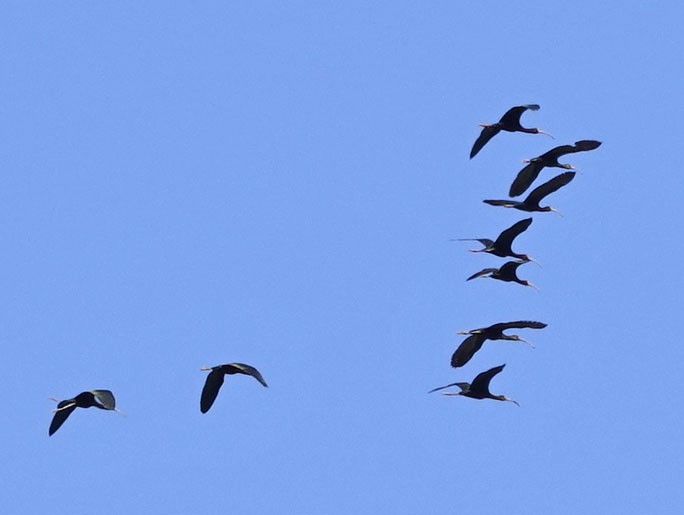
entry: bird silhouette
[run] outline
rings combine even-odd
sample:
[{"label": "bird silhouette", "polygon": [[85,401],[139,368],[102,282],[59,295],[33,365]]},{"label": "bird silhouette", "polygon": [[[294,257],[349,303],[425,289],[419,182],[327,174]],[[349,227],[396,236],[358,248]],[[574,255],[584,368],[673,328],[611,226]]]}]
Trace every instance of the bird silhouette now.
[{"label": "bird silhouette", "polygon": [[492,378],[503,370],[506,364],[503,364],[478,374],[475,378],[472,383],[462,382],[453,383],[433,389],[430,393],[454,386],[458,386],[461,390],[460,392],[446,392],[442,395],[454,396],[458,395],[475,399],[489,399],[512,402],[519,406],[518,402],[503,395],[498,395],[492,394],[489,390],[489,385]]},{"label": "bird silhouette", "polygon": [[571,182],[575,176],[575,172],[566,172],[557,176],[534,189],[523,201],[507,200],[493,200],[487,199],[482,202],[495,206],[500,206],[517,209],[522,211],[531,212],[547,212],[552,211],[560,214],[556,209],[550,206],[540,206],[540,201],[545,197]]},{"label": "bird silhouette", "polygon": [[539,289],[529,281],[520,279],[517,275],[517,269],[520,265],[530,262],[526,260],[507,261],[501,268],[486,268],[472,275],[465,280],[469,281],[476,278],[487,277],[506,282],[514,282],[522,285],[531,287],[537,290]]},{"label": "bird silhouette", "polygon": [[513,252],[511,247],[513,240],[530,226],[533,220],[532,218],[527,218],[519,221],[512,226],[503,231],[494,241],[490,239],[482,238],[477,238],[459,239],[459,241],[477,241],[484,245],[484,249],[471,249],[471,252],[486,252],[501,257],[512,257],[527,261],[536,261],[525,254],[520,254]]},{"label": "bird silhouette", "polygon": [[572,145],[564,145],[556,147],[541,155],[529,160],[527,165],[519,172],[512,184],[509,191],[509,196],[514,197],[518,196],[525,192],[537,177],[542,169],[546,167],[552,167],[568,169],[575,169],[572,165],[559,163],[558,158],[567,154],[593,150],[597,148],[601,145],[601,141],[591,140],[581,140]]},{"label": "bird silhouette", "polygon": [[527,110],[539,110],[540,106],[535,104],[516,106],[508,110],[497,123],[491,124],[481,124],[482,130],[479,136],[472,147],[470,154],[470,160],[497,134],[501,131],[514,132],[520,132],[551,135],[539,129],[535,128],[526,128],[521,125],[520,120],[521,115]]},{"label": "bird silhouette", "polygon": [[517,335],[508,335],[503,332],[508,329],[526,328],[541,329],[548,325],[544,323],[535,321],[526,321],[517,321],[497,323],[487,327],[475,329],[468,331],[459,331],[458,334],[465,334],[470,335],[459,346],[452,356],[451,361],[451,366],[457,368],[466,364],[482,346],[486,340],[498,340],[519,341],[532,346],[529,342]]},{"label": "bird silhouette", "polygon": [[114,396],[110,390],[93,390],[83,392],[71,399],[58,401],[57,409],[53,410],[54,414],[49,430],[49,436],[55,433],[61,426],[69,416],[77,407],[82,408],[86,408],[95,407],[100,409],[118,411],[115,406],[116,402]]},{"label": "bird silhouette", "polygon": [[209,370],[211,371],[207,376],[202,392],[200,402],[200,409],[202,413],[206,413],[212,406],[224,381],[224,375],[243,374],[248,375],[253,377],[265,387],[269,387],[258,370],[252,366],[240,363],[230,363],[211,367],[204,367],[200,370]]}]

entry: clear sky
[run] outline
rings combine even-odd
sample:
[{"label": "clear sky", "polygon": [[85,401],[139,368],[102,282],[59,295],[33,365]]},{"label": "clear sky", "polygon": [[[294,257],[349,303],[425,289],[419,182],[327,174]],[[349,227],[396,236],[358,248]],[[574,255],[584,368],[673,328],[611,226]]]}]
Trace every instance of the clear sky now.
[{"label": "clear sky", "polygon": [[[504,513],[676,513],[684,509],[681,397],[684,346],[674,329],[682,322],[682,102],[683,9],[680,2],[624,2],[294,1],[284,2],[167,1],[5,2],[0,15],[0,238],[2,243],[0,303],[1,387],[4,408],[0,496],[6,514],[239,513],[353,514]],[[527,214],[482,204],[483,198],[503,198],[523,159],[580,139],[602,140],[600,149],[564,158],[581,170],[572,183],[547,199],[564,214],[540,213],[514,246],[541,262],[521,267],[520,273],[542,291],[486,279],[464,282],[471,273],[504,262],[452,238],[492,237]],[[546,330],[519,330],[536,348],[513,342],[490,342],[461,370],[448,365],[464,330],[518,318],[547,322]],[[511,105],[539,103],[542,109],[524,114],[523,124],[544,129],[555,136],[500,133],[472,161],[467,158],[481,123],[495,122]],[[124,414],[78,409],[55,435],[47,437],[54,402],[94,388],[112,389]],[[256,366],[269,384],[268,390],[247,376],[229,376],[211,412],[200,414],[199,395],[206,375],[199,367],[236,361]],[[472,380],[477,373],[505,362],[507,366],[490,387],[521,405],[425,393],[444,383]],[[543,170],[543,181],[560,172]]]}]

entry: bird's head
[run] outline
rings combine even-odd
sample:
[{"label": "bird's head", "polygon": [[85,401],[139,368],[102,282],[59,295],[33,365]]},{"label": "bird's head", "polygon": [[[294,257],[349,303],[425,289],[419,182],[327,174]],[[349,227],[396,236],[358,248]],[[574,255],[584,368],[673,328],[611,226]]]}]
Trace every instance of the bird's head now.
[{"label": "bird's head", "polygon": [[504,395],[494,395],[493,397],[501,401],[506,401],[511,402],[517,405],[518,406],[520,406],[518,402],[512,399],[507,397]]},{"label": "bird's head", "polygon": [[[528,280],[525,280],[521,282],[525,286],[531,287],[534,289],[539,292],[540,291],[538,287]],[[527,341],[526,343],[528,343]]]},{"label": "bird's head", "polygon": [[505,339],[509,340],[521,342],[526,344],[534,348],[534,345],[532,344],[528,341],[521,337],[517,335],[510,335]]},{"label": "bird's head", "polygon": [[552,135],[540,129],[536,129],[536,133],[541,134],[547,135],[553,139],[555,139]]}]

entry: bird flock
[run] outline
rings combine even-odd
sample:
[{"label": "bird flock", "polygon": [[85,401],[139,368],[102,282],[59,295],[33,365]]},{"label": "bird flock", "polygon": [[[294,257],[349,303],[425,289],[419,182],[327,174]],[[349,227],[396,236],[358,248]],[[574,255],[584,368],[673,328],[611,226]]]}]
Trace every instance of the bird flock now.
[{"label": "bird flock", "polygon": [[[499,234],[496,239],[480,238],[461,239],[460,241],[476,241],[482,244],[482,248],[470,251],[487,253],[503,258],[515,258],[498,268],[486,268],[471,275],[467,280],[487,277],[505,282],[513,282],[537,289],[531,282],[518,278],[517,271],[520,266],[534,260],[526,254],[517,253],[512,250],[512,244],[516,237],[528,229],[534,220],[530,217],[519,221]],[[458,333],[468,335],[451,356],[451,367],[459,368],[467,364],[487,340],[499,340],[518,341],[531,344],[519,336],[503,333],[509,329],[544,329],[547,324],[535,321],[521,320],[501,323]],[[525,192],[537,178],[544,168],[554,167],[572,170],[572,165],[559,163],[558,159],[564,155],[597,149],[602,143],[594,140],[580,140],[571,145],[558,146],[528,161],[526,165],[517,175],[510,187],[509,196],[516,197]],[[48,432],[50,436],[58,430],[75,409],[95,407],[103,410],[117,411],[115,398],[111,390],[99,389],[79,393],[73,399],[58,401]],[[211,367],[205,367],[200,370],[209,370],[200,398],[200,413],[207,413],[214,403],[224,382],[225,375],[241,374],[251,376],[264,387],[268,386],[261,374],[255,367],[241,363],[230,363]],[[497,123],[485,125],[470,151],[470,158],[475,157],[490,140],[501,131],[551,135],[539,129],[523,127],[520,122],[521,115],[527,110],[536,111],[540,105],[531,104],[513,107],[506,112]],[[548,195],[571,182],[576,172],[567,171],[538,186],[523,201],[485,199],[483,203],[530,212],[547,212],[556,210],[549,206],[540,207],[540,202]],[[456,382],[432,389],[429,393],[457,386],[461,390],[442,392],[448,396],[462,396],[478,399],[491,399],[519,403],[503,395],[492,394],[489,389],[490,381],[505,368],[503,364],[477,374],[472,383]]]},{"label": "bird flock", "polygon": [[[531,282],[518,278],[517,271],[521,265],[535,261],[529,255],[512,251],[513,240],[530,227],[534,219],[530,217],[519,221],[503,231],[494,240],[487,238],[477,238],[459,239],[459,241],[476,241],[482,244],[482,248],[470,251],[488,253],[501,258],[513,258],[498,268],[486,268],[471,275],[467,280],[487,277],[505,282],[513,282],[538,289]],[[519,336],[503,333],[509,329],[543,329],[548,325],[544,322],[522,320],[497,323],[489,326],[458,333],[468,335],[451,356],[451,367],[459,368],[467,364],[487,340],[501,340],[518,341],[531,344]],[[509,191],[509,197],[518,197],[528,190],[544,168],[562,168],[568,170],[575,169],[571,164],[559,163],[558,159],[567,154],[594,150],[602,144],[598,140],[581,140],[571,144],[558,146],[528,161],[512,182]],[[558,212],[554,207],[540,205],[541,201],[547,196],[570,183],[574,179],[575,171],[567,171],[534,188],[523,201],[505,199],[497,200],[486,198],[483,202],[489,205],[511,208],[526,212]],[[481,125],[482,129],[470,152],[470,159],[476,156],[489,141],[501,131],[551,135],[537,128],[528,128],[521,126],[520,116],[527,111],[537,111],[541,107],[536,104],[514,106],[506,112],[497,123]],[[429,393],[455,387],[461,390],[442,392],[448,396],[462,396],[477,399],[489,399],[519,403],[503,395],[492,394],[489,389],[490,381],[505,368],[503,364],[477,374],[472,383],[456,382],[432,389]]]}]

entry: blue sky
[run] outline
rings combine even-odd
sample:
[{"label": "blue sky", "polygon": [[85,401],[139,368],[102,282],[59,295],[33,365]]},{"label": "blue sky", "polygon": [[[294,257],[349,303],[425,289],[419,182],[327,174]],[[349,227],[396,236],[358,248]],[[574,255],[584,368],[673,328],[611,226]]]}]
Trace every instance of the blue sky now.
[{"label": "blue sky", "polygon": [[[0,162],[4,171],[0,195],[2,391],[5,407],[1,496],[6,513],[199,513],[203,512],[331,514],[502,513],[675,513],[684,505],[682,421],[676,402],[682,387],[683,346],[674,330],[681,319],[682,178],[679,150],[683,134],[681,6],[677,2],[561,5],[544,2],[255,2],[245,5],[217,2],[7,2],[0,17]],[[578,139],[601,139],[601,149],[565,158],[581,170],[572,183],[547,199],[564,214],[540,213],[514,247],[540,261],[519,271],[542,291],[486,279],[464,282],[475,271],[504,262],[451,238],[490,237],[528,215],[482,204],[483,198],[503,198],[523,160]],[[454,332],[520,318],[544,321],[546,330],[519,332],[536,345],[491,341],[463,369],[450,369],[449,358],[462,339]],[[66,398],[93,388],[113,389],[123,414],[77,409],[56,435],[47,438],[53,397]],[[270,386],[267,390],[249,377],[229,377],[209,414],[199,414],[202,366],[236,361],[256,365]],[[483,122],[495,122],[511,105],[539,103],[541,110],[524,114],[524,125],[545,129],[556,137],[504,133],[495,138],[471,161],[467,156]],[[430,388],[455,381],[470,381],[478,372],[505,363],[490,387],[522,405],[426,394]]]}]

